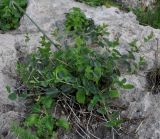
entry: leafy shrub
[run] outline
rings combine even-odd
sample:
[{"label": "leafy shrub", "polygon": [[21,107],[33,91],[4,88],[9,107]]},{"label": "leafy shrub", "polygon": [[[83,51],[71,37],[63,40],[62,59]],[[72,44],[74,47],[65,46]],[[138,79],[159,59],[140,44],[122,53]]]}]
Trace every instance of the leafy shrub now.
[{"label": "leafy shrub", "polygon": [[[10,94],[10,98],[14,100],[17,96],[20,97],[25,96],[27,100],[29,99],[31,103],[30,103],[26,117],[20,126],[14,126],[15,128],[14,133],[21,138],[26,139],[38,139],[44,138],[48,139],[56,137],[56,132],[60,127],[64,129],[69,129],[70,125],[67,120],[56,117],[53,113],[53,108],[60,102],[62,103],[61,108],[65,110],[65,115],[69,114],[73,115],[68,119],[74,127],[74,118],[79,117],[81,108],[82,107],[86,113],[93,113],[99,117],[107,118],[103,121],[107,127],[119,126],[123,121],[119,118],[119,111],[111,108],[114,99],[119,98],[120,94],[118,90],[121,88],[126,89],[131,89],[135,86],[127,83],[126,79],[121,77],[121,73],[119,63],[122,62],[132,64],[134,60],[134,56],[133,52],[137,52],[138,50],[134,43],[131,43],[131,49],[128,54],[123,55],[116,49],[118,44],[118,39],[111,41],[104,37],[109,34],[105,30],[105,26],[94,26],[91,31],[91,40],[95,40],[88,47],[88,43],[85,39],[86,33],[85,34],[86,29],[90,28],[89,20],[81,10],[77,8],[73,8],[66,16],[65,29],[66,27],[68,34],[69,32],[74,34],[74,46],[70,46],[59,50],[55,52],[51,51],[51,44],[43,36],[41,39],[41,47],[38,47],[38,50],[27,55],[24,61],[17,62],[17,70],[20,80],[26,88],[24,91],[19,94],[12,92],[8,86],[7,89]],[[97,47],[102,46],[106,50],[102,53],[96,49],[91,48],[94,43]],[[24,138],[24,134],[28,137],[29,138]],[[79,37],[79,32],[83,32]],[[33,136],[29,136],[32,131]],[[77,123],[81,126],[81,123]],[[72,108],[69,106],[72,105]]]},{"label": "leafy shrub", "polygon": [[87,19],[85,15],[80,9],[80,8],[75,7],[71,9],[69,13],[66,14],[65,29],[66,31],[71,32],[78,35],[79,34],[85,33],[92,29],[92,27],[94,24],[92,20]]},{"label": "leafy shrub", "polygon": [[[80,8],[75,7],[71,9],[70,8],[70,12],[66,14],[65,29],[65,30],[69,37],[70,37],[74,38],[77,43],[76,45],[80,43],[82,44],[87,42],[91,42],[91,45],[99,45],[103,47],[107,44],[106,43],[111,46],[116,45],[118,45],[118,39],[112,42],[105,38],[104,36],[109,35],[109,33],[105,30],[107,30],[107,26],[106,25],[98,26],[100,25],[96,26],[95,25],[92,19],[88,19],[85,15],[80,9]],[[61,36],[60,37],[61,39]],[[80,42],[77,42],[78,41]]]},{"label": "leafy shrub", "polygon": [[[0,3],[0,30],[6,31],[9,30],[16,29],[19,25],[20,18],[21,18],[23,14],[22,15],[22,11],[21,13],[15,5],[14,6],[13,0],[1,0]],[[14,0],[14,2],[16,2],[21,8],[25,9],[27,4],[27,0]]]}]

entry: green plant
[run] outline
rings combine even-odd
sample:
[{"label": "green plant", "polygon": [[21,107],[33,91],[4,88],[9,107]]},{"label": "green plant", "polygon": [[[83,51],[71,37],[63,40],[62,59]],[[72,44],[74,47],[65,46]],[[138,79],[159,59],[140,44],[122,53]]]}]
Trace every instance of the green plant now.
[{"label": "green plant", "polygon": [[[107,51],[106,53],[102,54],[88,47],[84,46],[80,46],[72,48],[68,48],[54,52],[50,51],[50,45],[43,40],[41,43],[45,46],[38,49],[38,51],[29,55],[26,61],[22,63],[18,64],[18,71],[22,81],[29,88],[30,92],[35,93],[29,95],[38,96],[44,95],[45,96],[40,98],[36,104],[36,109],[35,106],[31,107],[35,110],[31,118],[29,116],[29,122],[26,122],[28,126],[32,126],[34,123],[37,127],[37,133],[39,128],[42,129],[41,126],[46,126],[45,123],[52,123],[52,126],[56,123],[55,120],[47,122],[47,121],[42,124],[38,122],[43,122],[43,120],[49,120],[45,118],[50,118],[51,113],[46,112],[52,108],[52,103],[54,100],[54,98],[58,98],[58,96],[69,95],[70,99],[74,102],[75,101],[81,105],[88,107],[88,111],[96,111],[101,114],[107,114],[110,118],[110,114],[108,113],[109,107],[113,100],[114,99],[119,97],[118,87],[121,87],[127,89],[133,88],[133,85],[127,84],[125,79],[119,80],[120,76],[120,72],[117,66],[117,62],[120,56],[115,55],[115,50]],[[45,108],[44,114],[48,117],[43,117],[44,119],[39,118],[40,112],[39,114],[35,114],[36,111],[42,112],[40,111]],[[47,125],[48,128],[45,128],[49,133],[48,127],[51,128],[51,133],[53,132],[53,128],[51,125]],[[39,132],[38,134],[41,138],[43,134],[39,135]],[[41,130],[40,133],[44,133]],[[26,120],[28,121],[28,117]]]},{"label": "green plant", "polygon": [[115,0],[105,0],[104,4],[103,5],[107,6],[105,7],[109,7],[113,6],[121,9],[125,9],[121,3],[119,3]]},{"label": "green plant", "polygon": [[[70,12],[66,14],[66,18],[65,25],[64,27],[66,32],[68,35],[67,37],[71,37],[75,39],[75,43],[79,45],[80,43],[84,45],[89,42],[91,42],[91,45],[98,45],[102,47],[103,47],[107,44],[110,46],[118,45],[118,38],[113,41],[113,42],[108,40],[105,36],[107,36],[110,34],[106,31],[107,29],[107,25],[104,24],[102,25],[95,26],[93,20],[87,18],[85,15],[79,8],[75,7],[71,9],[70,8]],[[57,33],[57,30],[55,30],[55,32],[53,34]],[[61,38],[61,37],[62,36],[58,37]]]},{"label": "green plant", "polygon": [[20,18],[21,18],[23,14],[18,9],[13,3],[13,1],[17,3],[21,8],[25,9],[27,4],[27,0],[1,0],[0,7],[0,30],[6,31],[9,30],[16,29],[19,25]]},{"label": "green plant", "polygon": [[159,13],[160,9],[160,1],[158,0],[157,0],[154,8],[153,9],[151,8],[147,8],[145,9],[141,8],[137,9],[133,9],[133,12],[136,14],[137,18],[140,22],[140,24],[145,25],[149,25],[155,28],[160,28],[160,11]]},{"label": "green plant", "polygon": [[55,132],[58,127],[62,127],[66,129],[69,129],[69,125],[67,121],[63,119],[57,119],[53,116],[52,115],[52,111],[54,99],[52,97],[48,96],[43,96],[45,97],[40,97],[35,104],[32,105],[32,108],[30,113],[25,120],[24,125],[25,127],[30,128],[30,129],[34,127],[36,131],[35,130],[35,135],[39,138],[43,138],[47,139],[52,138],[55,136]]},{"label": "green plant", "polygon": [[[23,97],[30,102],[28,106],[26,117],[19,126],[15,126],[14,133],[21,139],[43,139],[41,138],[49,139],[54,138],[59,128],[68,129],[71,127],[79,128],[77,127],[81,126],[85,128],[88,119],[84,120],[83,117],[90,117],[91,113],[92,113],[98,117],[102,117],[106,127],[118,126],[122,123],[122,119],[119,118],[119,110],[114,109],[111,107],[114,100],[120,96],[119,90],[120,88],[127,89],[131,89],[135,87],[131,84],[127,83],[126,79],[121,77],[121,70],[119,64],[121,62],[129,65],[128,68],[133,64],[135,64],[134,53],[138,52],[138,48],[135,44],[135,41],[130,44],[130,50],[128,50],[128,54],[121,54],[118,50],[118,38],[113,41],[109,41],[106,37],[107,34],[105,25],[101,26],[96,26],[91,23],[92,29],[88,24],[88,20],[85,15],[80,9],[74,8],[66,16],[66,21],[65,26],[67,29],[67,33],[72,34],[73,32],[74,40],[74,45],[69,44],[63,49],[53,52],[51,49],[51,43],[47,41],[45,37],[41,37],[41,42],[40,40],[41,47],[38,47],[37,51],[28,54],[24,61],[19,61],[17,65],[17,72],[19,76],[19,80],[22,82],[26,89],[17,93],[9,88],[11,87],[7,87],[10,99],[15,99],[18,97]],[[69,117],[68,121],[62,118],[56,116],[56,110],[53,108],[58,105],[65,115]],[[91,48],[95,43],[97,48],[104,47],[104,52],[102,53],[96,49]],[[88,36],[85,28],[91,28]],[[92,42],[88,43],[85,36],[89,37]],[[78,23],[74,21],[76,15]],[[29,136],[31,132],[34,136]],[[81,122],[85,120],[85,124]],[[25,134],[27,138],[23,138]]]},{"label": "green plant", "polygon": [[77,1],[85,3],[91,6],[97,6],[106,5],[104,6],[109,7],[114,6],[126,11],[133,11],[137,17],[138,21],[139,19],[140,24],[145,25],[149,25],[157,29],[160,28],[160,1],[158,0],[156,2],[156,3],[153,8],[134,8],[136,9],[124,7],[123,4],[119,3],[115,0],[75,0]]},{"label": "green plant", "polygon": [[93,6],[98,6],[103,5],[105,0],[77,0],[77,1],[86,3],[87,4]]},{"label": "green plant", "polygon": [[38,139],[31,131],[24,129],[20,127],[15,124],[14,123],[11,129],[11,131],[15,133],[17,136],[18,137],[22,139]]},{"label": "green plant", "polygon": [[85,3],[91,6],[100,6],[105,5],[107,7],[115,6],[116,7],[120,7],[121,5],[117,2],[115,1],[117,0],[76,0],[76,1]]},{"label": "green plant", "polygon": [[19,125],[14,124],[12,127],[12,131],[16,134],[15,135],[21,139],[42,139],[40,138],[51,139],[56,138],[56,130],[61,127],[67,130],[69,129],[69,124],[67,120],[60,118],[59,119],[55,118],[52,114],[52,110],[54,105],[54,98],[51,97],[53,96],[36,96],[39,98],[36,98],[33,94],[33,101],[30,107],[28,114],[27,114],[24,122]]},{"label": "green plant", "polygon": [[75,7],[71,9],[69,13],[66,13],[65,29],[66,31],[71,32],[78,35],[79,34],[85,33],[89,31],[90,29],[91,31],[91,29],[94,24],[92,20],[87,19],[85,15],[80,9],[80,8]]}]

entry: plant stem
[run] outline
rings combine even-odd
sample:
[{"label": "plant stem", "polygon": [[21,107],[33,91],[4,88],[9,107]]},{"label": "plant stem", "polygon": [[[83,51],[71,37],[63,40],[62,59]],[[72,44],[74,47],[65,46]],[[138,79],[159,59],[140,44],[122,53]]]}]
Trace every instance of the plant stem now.
[{"label": "plant stem", "polygon": [[22,9],[19,5],[20,4],[18,4],[13,0],[13,4],[25,15],[26,15],[30,20],[38,29],[51,43],[52,44],[58,49],[61,49],[59,44],[56,43],[51,40],[46,34],[39,26],[29,15],[25,12],[26,11]]}]

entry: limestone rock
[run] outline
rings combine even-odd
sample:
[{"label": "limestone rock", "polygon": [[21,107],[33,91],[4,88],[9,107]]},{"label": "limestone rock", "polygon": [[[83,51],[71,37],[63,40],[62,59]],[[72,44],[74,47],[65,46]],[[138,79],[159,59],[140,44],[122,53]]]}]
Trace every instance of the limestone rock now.
[{"label": "limestone rock", "polygon": [[147,8],[147,7],[151,8],[156,1],[157,0],[115,0],[120,3],[126,7],[135,8]]},{"label": "limestone rock", "polygon": [[[108,25],[108,30],[110,33],[110,39],[116,38],[116,36],[120,37],[120,48],[122,49],[128,47],[128,43],[129,43],[136,39],[137,40],[137,44],[140,48],[140,55],[144,56],[147,63],[146,69],[141,71],[136,75],[123,75],[129,80],[127,81],[135,84],[135,89],[128,91],[122,91],[121,103],[124,103],[128,105],[128,110],[122,112],[122,114],[129,118],[135,118],[146,117],[136,126],[130,126],[128,130],[137,129],[136,134],[138,135],[134,138],[145,139],[160,139],[160,125],[159,123],[160,119],[159,114],[160,116],[160,104],[159,100],[160,94],[154,95],[146,89],[145,85],[146,81],[145,79],[145,75],[148,70],[154,66],[155,62],[155,53],[158,53],[157,48],[157,40],[160,39],[160,31],[152,28],[148,26],[141,26],[136,19],[136,16],[132,13],[126,13],[116,8],[105,8],[104,6],[95,8],[87,6],[87,5],[70,0],[29,0],[29,4],[26,12],[48,35],[58,22],[63,22],[65,19],[65,13],[69,11],[70,8],[75,7],[80,7],[85,13],[88,18],[92,18],[95,22],[96,25],[104,23]],[[18,30],[4,34],[0,34],[0,130],[1,138],[4,138],[3,135],[7,132],[10,125],[13,120],[18,118],[18,114],[22,113],[18,109],[19,105],[18,102],[12,102],[7,98],[7,94],[5,90],[5,86],[8,85],[14,86],[16,82],[15,77],[16,76],[15,69],[15,64],[18,58],[26,52],[30,52],[37,47],[39,42],[39,38],[41,34],[28,18],[25,15],[21,20],[21,25]],[[153,31],[155,40],[154,38],[149,42],[145,42],[144,38],[151,34]],[[24,40],[25,33],[29,33],[30,38],[31,40],[26,44]],[[5,138],[7,139],[9,138],[8,134]],[[9,139],[13,139],[12,135]],[[120,137],[124,139],[126,137]],[[25,47],[27,45],[30,47]]]}]

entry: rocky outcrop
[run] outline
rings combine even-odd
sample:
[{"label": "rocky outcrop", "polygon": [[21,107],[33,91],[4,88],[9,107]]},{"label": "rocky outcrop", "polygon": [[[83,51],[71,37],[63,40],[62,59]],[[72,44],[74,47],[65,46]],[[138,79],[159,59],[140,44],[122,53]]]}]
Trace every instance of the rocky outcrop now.
[{"label": "rocky outcrop", "polygon": [[156,1],[157,0],[116,0],[117,2],[122,3],[125,7],[134,8],[147,8],[147,7],[151,8],[154,4]]},{"label": "rocky outcrop", "polygon": [[8,129],[11,124],[12,119],[18,116],[18,112],[14,111],[15,103],[11,102],[8,98],[8,94],[6,93],[5,86],[9,85],[12,86],[15,84],[15,81],[13,77],[15,77],[15,69],[16,55],[16,51],[14,47],[15,41],[15,39],[13,35],[5,34],[0,34],[0,138],[2,138],[8,134]]},{"label": "rocky outcrop", "polygon": [[[128,109],[123,111],[121,114],[129,119],[139,119],[143,118],[143,120],[139,120],[135,125],[130,125],[128,128],[129,132],[136,132],[136,136],[133,138],[146,139],[160,139],[160,116],[159,118],[160,112],[159,102],[160,94],[154,95],[146,89],[146,81],[145,76],[147,71],[153,67],[155,63],[155,53],[158,53],[157,46],[157,39],[160,39],[160,30],[156,30],[148,26],[141,26],[136,19],[136,16],[132,13],[125,13],[121,11],[116,8],[109,8],[101,7],[93,8],[81,3],[76,2],[72,0],[33,0],[29,0],[29,4],[27,9],[27,13],[48,35],[57,24],[64,21],[65,17],[65,13],[69,11],[70,8],[75,7],[80,7],[85,13],[88,18],[92,18],[95,22],[96,25],[104,23],[108,25],[108,30],[110,33],[110,40],[117,36],[121,37],[120,38],[120,46],[122,50],[127,48],[129,43],[136,39],[137,40],[137,44],[140,48],[140,55],[144,57],[147,63],[146,68],[137,74],[133,75],[124,75],[127,79],[135,85],[135,89],[128,91],[122,91],[121,103],[123,103],[128,106]],[[15,69],[15,64],[18,58],[25,52],[30,52],[38,46],[39,38],[41,34],[28,18],[24,16],[21,21],[21,25],[18,30],[4,34],[0,34],[0,130],[1,138],[9,138],[14,139],[9,135],[11,134],[7,135],[8,130],[13,120],[19,118],[19,115],[24,113],[22,109],[19,110],[19,107],[23,106],[23,103],[19,104],[11,101],[7,98],[7,94],[5,88],[6,85],[14,86],[16,82],[15,77],[16,76]],[[144,37],[146,37],[153,32],[154,34],[154,38],[158,38],[147,42],[144,41]],[[26,44],[24,35],[29,32],[30,41]],[[101,138],[108,139],[105,136]],[[120,137],[124,139],[126,137]]]}]

